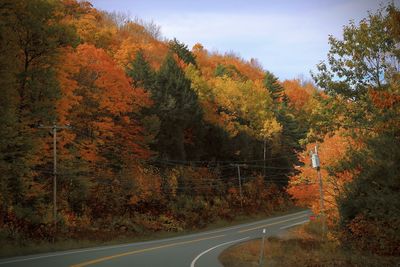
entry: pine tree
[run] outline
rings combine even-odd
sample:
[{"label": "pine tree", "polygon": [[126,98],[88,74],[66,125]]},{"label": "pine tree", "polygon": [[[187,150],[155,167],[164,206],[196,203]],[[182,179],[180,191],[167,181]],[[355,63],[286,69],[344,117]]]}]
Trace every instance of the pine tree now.
[{"label": "pine tree", "polygon": [[[133,86],[136,88],[141,88],[147,91],[154,102],[156,103],[155,93],[156,85],[156,73],[146,59],[143,50],[139,50],[136,54],[135,59],[131,62],[126,70],[128,76],[132,78]],[[142,132],[145,136],[146,143],[150,144],[152,151],[158,151],[158,147],[156,145],[156,137],[158,134],[160,126],[160,121],[157,110],[157,105],[153,104],[148,107],[143,108],[140,115],[138,114],[132,114],[131,118],[134,120],[139,120],[143,126],[145,130]]]},{"label": "pine tree", "polygon": [[266,71],[264,79],[264,85],[269,91],[273,100],[276,104],[277,105],[283,96],[283,88],[279,83],[279,81],[277,77],[272,73],[268,71]]},{"label": "pine tree", "polygon": [[[268,90],[273,100],[274,112],[277,120],[282,127],[281,140],[281,144],[278,153],[281,157],[278,161],[274,161],[273,164],[284,168],[291,169],[296,161],[294,154],[302,149],[298,141],[305,137],[305,131],[300,126],[298,122],[295,118],[292,111],[288,105],[288,98],[284,92],[284,87],[280,84],[278,78],[272,73],[266,70],[264,81],[264,85]],[[286,179],[289,172],[282,175],[282,178]],[[281,183],[281,185],[286,186],[286,181]]]},{"label": "pine tree", "polygon": [[134,87],[142,88],[147,90],[150,91],[154,88],[155,78],[155,73],[146,59],[145,60],[144,54],[142,50],[139,50],[136,54],[135,58],[130,64],[130,65],[127,70],[127,75],[131,77],[133,79],[133,83]]},{"label": "pine tree", "polygon": [[153,96],[157,110],[157,114],[161,121],[161,127],[158,136],[158,142],[157,146],[161,157],[165,158],[182,159],[186,159],[185,144],[185,131],[201,120],[202,112],[198,102],[197,95],[191,88],[191,82],[186,78],[185,74],[174,59],[170,52],[166,57],[156,76],[156,87]]},{"label": "pine tree", "polygon": [[177,54],[179,58],[185,62],[187,64],[192,64],[195,66],[197,66],[196,59],[194,55],[188,48],[185,44],[180,42],[175,38],[169,43],[169,47],[172,52]]}]

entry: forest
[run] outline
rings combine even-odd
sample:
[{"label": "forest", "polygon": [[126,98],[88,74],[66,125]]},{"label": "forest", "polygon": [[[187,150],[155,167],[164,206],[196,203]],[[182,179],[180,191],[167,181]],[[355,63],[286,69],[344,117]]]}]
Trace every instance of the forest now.
[{"label": "forest", "polygon": [[[179,231],[202,228],[218,220],[231,220],[241,215],[266,214],[287,210],[295,205],[311,208],[316,214],[323,214],[328,228],[328,237],[358,248],[387,255],[399,255],[400,231],[400,119],[400,48],[400,11],[393,5],[388,5],[357,24],[353,22],[343,28],[343,38],[330,37],[328,59],[318,64],[318,71],[312,74],[313,82],[296,79],[281,81],[272,72],[265,70],[256,59],[246,60],[235,54],[209,51],[199,43],[190,48],[178,39],[166,40],[156,24],[120,14],[97,10],[90,2],[71,0],[4,0],[0,4],[0,239],[7,242],[47,241],[67,239],[110,240],[119,235],[138,235],[144,232]],[[320,210],[317,174],[310,164],[309,152],[317,142],[319,147],[324,190],[325,209]],[[54,177],[56,177],[56,206],[54,206]],[[54,158],[56,147],[56,169]]]}]

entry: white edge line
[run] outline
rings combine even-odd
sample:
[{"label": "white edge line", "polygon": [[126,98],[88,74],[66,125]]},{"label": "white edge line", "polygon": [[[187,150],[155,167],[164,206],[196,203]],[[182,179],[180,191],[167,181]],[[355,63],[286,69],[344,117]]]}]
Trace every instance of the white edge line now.
[{"label": "white edge line", "polygon": [[190,267],[194,267],[196,262],[200,257],[214,249],[219,247],[222,246],[233,243],[241,241],[248,239],[250,238],[248,237],[244,237],[246,238],[243,238],[227,242],[217,245],[206,250],[196,256],[191,263]]},{"label": "white edge line", "polygon": [[303,224],[307,222],[309,222],[309,220],[306,220],[296,223],[286,226],[280,227],[280,230],[286,229],[291,227]]},{"label": "white edge line", "polygon": [[[254,222],[242,224],[230,227],[217,230],[211,230],[211,232],[205,232],[205,234],[212,234],[216,233],[221,232],[238,229],[243,228],[249,226],[260,224],[264,224],[268,221],[272,220],[281,219],[283,218],[292,216],[303,213],[309,213],[309,211],[307,210],[305,211],[295,212],[295,213],[279,216],[265,219]],[[305,216],[306,214],[303,215],[295,218],[299,218]]]},{"label": "white edge line", "polygon": [[[24,258],[0,262],[0,265],[11,263],[21,262],[26,261],[40,259],[44,258],[48,258],[66,255],[80,253],[92,251],[96,251],[110,249],[114,248],[114,247],[100,247],[102,248],[90,249],[80,250],[74,251],[70,251],[62,253],[58,253],[47,255]],[[115,246],[115,249],[116,248],[128,246],[130,245],[124,245],[122,246]]]},{"label": "white edge line", "polygon": [[20,256],[24,258],[17,258],[6,260],[8,258],[2,259],[6,261],[0,261],[0,265],[12,263],[21,262],[39,259],[48,258],[66,255],[81,253],[95,251],[99,251],[109,249],[128,247],[132,246],[145,245],[155,243],[172,241],[173,240],[177,240],[189,238],[195,236],[212,234],[232,230],[262,223],[265,221],[273,220],[291,216],[303,213],[307,213],[310,211],[306,210],[305,211],[295,212],[295,213],[279,216],[251,223],[221,229],[207,232],[191,234],[187,235],[170,238],[165,239],[131,243],[111,246],[105,246],[92,248],[71,250],[63,252],[49,252],[52,254],[47,254],[43,255],[33,256],[26,258],[24,256]]}]

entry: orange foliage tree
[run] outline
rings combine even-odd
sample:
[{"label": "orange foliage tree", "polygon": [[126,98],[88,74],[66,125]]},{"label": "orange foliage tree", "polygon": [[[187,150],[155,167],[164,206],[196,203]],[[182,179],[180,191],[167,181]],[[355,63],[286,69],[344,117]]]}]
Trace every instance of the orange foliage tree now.
[{"label": "orange foliage tree", "polygon": [[132,87],[129,79],[121,68],[102,50],[90,45],[84,44],[77,47],[76,51],[69,50],[65,55],[66,63],[62,67],[59,73],[63,95],[61,99],[58,111],[62,122],[69,123],[78,131],[76,140],[88,145],[88,149],[82,150],[82,156],[88,160],[96,160],[100,154],[95,152],[104,144],[100,140],[96,144],[97,149],[92,146],[91,139],[96,136],[100,139],[112,141],[119,147],[125,147],[121,152],[124,158],[147,158],[150,153],[146,148],[146,144],[141,144],[141,127],[132,115],[139,112],[141,108],[151,105],[151,101],[144,90]]},{"label": "orange foliage tree", "polygon": [[[338,218],[338,206],[336,201],[337,199],[343,191],[344,185],[351,180],[352,174],[345,172],[343,172],[334,176],[330,174],[329,169],[337,164],[344,156],[351,141],[348,137],[345,137],[343,131],[339,131],[332,135],[325,136],[323,142],[319,144],[319,156],[321,164],[321,173],[323,182],[323,186],[325,207],[325,211],[331,223],[336,222]],[[300,173],[290,178],[288,189],[289,194],[294,198],[299,205],[310,207],[317,215],[320,211],[320,206],[319,181],[317,177],[317,171],[311,167],[311,159],[308,152],[314,150],[314,144],[308,144],[306,151],[299,155],[299,159],[303,166],[296,167]]]},{"label": "orange foliage tree", "polygon": [[[133,181],[143,175],[134,175],[142,172],[136,166],[138,160],[146,159],[152,154],[147,145],[148,140],[144,136],[143,129],[138,120],[142,108],[150,106],[151,101],[147,93],[142,89],[133,87],[130,80],[126,75],[124,71],[104,50],[88,44],[83,44],[74,49],[66,49],[64,55],[64,63],[59,66],[58,75],[62,92],[58,107],[59,120],[63,123],[72,125],[72,129],[65,132],[61,137],[60,144],[62,153],[61,158],[68,159],[72,163],[74,158],[82,168],[75,166],[75,170],[89,172],[89,180],[103,180],[115,183],[114,190],[121,190],[122,183],[117,180],[130,180],[139,186],[140,181]],[[96,210],[103,212],[121,205],[125,200],[119,200],[111,195],[106,184],[100,183],[95,185],[92,198]],[[144,195],[133,188],[131,194]],[[69,185],[65,185],[63,190],[68,190]],[[95,197],[100,196],[104,193],[104,197]]]},{"label": "orange foliage tree", "polygon": [[303,86],[299,80],[295,79],[296,80],[285,80],[282,84],[283,87],[285,91],[285,93],[288,97],[290,101],[290,106],[299,111],[300,110],[306,111],[309,109],[310,103],[309,103],[312,99],[313,94],[317,92],[316,88],[312,85],[313,84],[308,83]]}]

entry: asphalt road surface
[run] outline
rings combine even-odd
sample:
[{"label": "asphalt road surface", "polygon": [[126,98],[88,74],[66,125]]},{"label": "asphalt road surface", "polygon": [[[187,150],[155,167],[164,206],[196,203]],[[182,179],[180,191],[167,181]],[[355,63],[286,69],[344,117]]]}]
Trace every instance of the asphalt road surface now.
[{"label": "asphalt road surface", "polygon": [[100,267],[108,266],[151,267],[222,267],[218,259],[218,255],[229,246],[252,239],[260,238],[262,235],[262,230],[266,228],[266,236],[275,235],[293,226],[308,222],[311,211],[302,211],[287,215],[276,217],[255,222],[194,234],[160,240],[101,247],[65,251],[4,259],[0,260],[0,267],[6,266],[15,267],[25,266],[34,267],[60,267],[64,266],[75,267],[93,266]]}]

